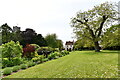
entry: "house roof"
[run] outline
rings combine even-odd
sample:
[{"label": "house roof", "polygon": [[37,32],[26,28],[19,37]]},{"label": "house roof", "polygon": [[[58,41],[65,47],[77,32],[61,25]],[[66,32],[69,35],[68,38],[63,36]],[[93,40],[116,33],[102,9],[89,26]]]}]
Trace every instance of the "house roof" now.
[{"label": "house roof", "polygon": [[66,41],[65,45],[73,45],[75,43],[71,41]]}]

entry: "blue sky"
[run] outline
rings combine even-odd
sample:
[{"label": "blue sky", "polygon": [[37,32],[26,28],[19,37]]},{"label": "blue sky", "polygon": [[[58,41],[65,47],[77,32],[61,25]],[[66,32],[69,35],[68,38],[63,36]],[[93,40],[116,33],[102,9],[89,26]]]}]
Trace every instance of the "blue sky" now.
[{"label": "blue sky", "polygon": [[44,36],[49,33],[56,33],[59,39],[63,40],[63,42],[71,40],[72,42],[73,38],[72,39],[73,35],[74,37],[73,30],[70,26],[70,24],[71,18],[75,16],[76,12],[78,12],[80,10],[85,11],[92,8],[96,5],[98,5],[102,3],[108,1],[113,2],[117,2],[120,0],[1,0],[0,3],[0,11],[1,9],[0,18],[0,25],[5,24],[3,23],[8,23],[11,27],[13,26],[17,26],[21,27],[21,30],[25,30],[27,28],[31,28],[35,30],[38,33],[42,34]]}]

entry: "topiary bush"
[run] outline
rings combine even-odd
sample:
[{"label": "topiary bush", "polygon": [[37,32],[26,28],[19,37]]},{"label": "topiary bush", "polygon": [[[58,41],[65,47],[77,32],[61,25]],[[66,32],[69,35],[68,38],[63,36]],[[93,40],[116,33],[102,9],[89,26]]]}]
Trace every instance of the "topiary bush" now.
[{"label": "topiary bush", "polygon": [[12,70],[13,72],[17,72],[20,68],[20,66],[14,66]]},{"label": "topiary bush", "polygon": [[27,67],[27,65],[26,64],[22,64],[20,65],[21,69],[26,69]]},{"label": "topiary bush", "polygon": [[10,75],[12,73],[12,69],[8,68],[6,68],[5,70],[4,68],[3,75]]}]

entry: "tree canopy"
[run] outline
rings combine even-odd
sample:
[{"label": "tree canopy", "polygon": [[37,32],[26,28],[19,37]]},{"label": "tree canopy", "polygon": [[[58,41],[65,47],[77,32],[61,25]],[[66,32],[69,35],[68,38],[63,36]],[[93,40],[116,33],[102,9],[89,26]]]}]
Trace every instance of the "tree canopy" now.
[{"label": "tree canopy", "polygon": [[58,39],[57,40],[57,35],[55,34],[47,34],[46,38],[45,36],[45,40],[46,40],[49,47],[55,48],[59,48],[61,50],[63,48],[63,44],[62,40]]},{"label": "tree canopy", "polygon": [[83,39],[88,39],[92,42],[94,43],[95,51],[98,52],[100,51],[100,47],[99,44],[101,40],[101,39],[106,31],[115,20],[119,20],[117,18],[118,13],[117,9],[116,9],[114,4],[107,2],[104,3],[97,6],[94,6],[94,8],[90,10],[86,11],[82,11],[84,12],[80,11],[76,13],[78,14],[76,16],[72,18],[71,23],[72,28],[73,26],[73,30],[76,35],[78,39],[85,38]]}]

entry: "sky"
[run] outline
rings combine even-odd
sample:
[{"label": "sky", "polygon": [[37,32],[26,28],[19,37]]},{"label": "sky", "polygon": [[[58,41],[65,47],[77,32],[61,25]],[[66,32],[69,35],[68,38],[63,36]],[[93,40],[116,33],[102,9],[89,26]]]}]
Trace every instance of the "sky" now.
[{"label": "sky", "polygon": [[22,32],[23,31],[27,28],[31,28],[35,30],[38,34],[42,34],[44,38],[47,34],[57,33],[58,39],[60,39],[65,43],[67,41],[71,41],[75,40],[74,38],[73,29],[70,25],[71,18],[74,17],[79,10],[85,11],[89,9],[91,9],[95,6],[105,2],[108,1],[112,2],[116,2],[120,1],[120,0],[0,0],[0,11],[1,9],[0,16],[0,25],[7,23],[9,26],[14,27],[12,26],[17,26],[21,27]]}]

